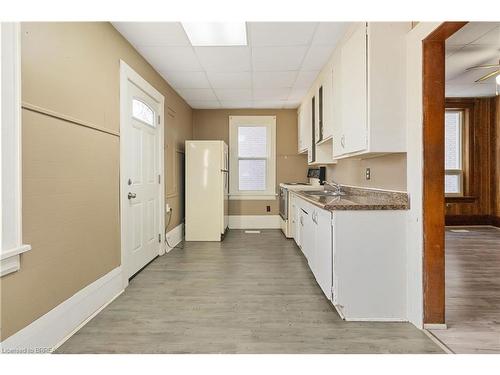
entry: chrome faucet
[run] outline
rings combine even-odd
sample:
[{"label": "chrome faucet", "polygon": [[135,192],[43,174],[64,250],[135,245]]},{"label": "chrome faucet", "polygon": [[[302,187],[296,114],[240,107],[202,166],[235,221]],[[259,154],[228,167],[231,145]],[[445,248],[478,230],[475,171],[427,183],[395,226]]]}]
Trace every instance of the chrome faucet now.
[{"label": "chrome faucet", "polygon": [[324,180],[323,183],[333,188],[334,188],[334,193],[338,195],[345,195],[345,193],[342,189],[342,188],[341,184],[338,183],[332,180],[333,181],[330,181]]}]

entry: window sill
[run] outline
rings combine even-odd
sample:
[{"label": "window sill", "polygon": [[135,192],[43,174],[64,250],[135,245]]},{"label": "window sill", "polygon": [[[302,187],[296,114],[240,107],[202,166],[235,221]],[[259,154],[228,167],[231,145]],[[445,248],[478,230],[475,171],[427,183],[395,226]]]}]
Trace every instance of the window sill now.
[{"label": "window sill", "polygon": [[21,246],[2,252],[0,259],[0,278],[8,274],[18,271],[20,268],[20,254],[31,250],[31,245],[21,245]]},{"label": "window sill", "polygon": [[229,196],[229,200],[275,200],[277,196],[277,194],[273,194],[253,195],[244,195],[232,194]]}]

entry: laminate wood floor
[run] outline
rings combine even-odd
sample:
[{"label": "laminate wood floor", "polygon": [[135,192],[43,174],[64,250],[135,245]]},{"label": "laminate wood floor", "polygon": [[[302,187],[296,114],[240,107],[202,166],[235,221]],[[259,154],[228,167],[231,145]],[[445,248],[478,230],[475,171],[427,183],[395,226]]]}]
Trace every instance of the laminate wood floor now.
[{"label": "laminate wood floor", "polygon": [[442,353],[441,349],[421,331],[409,323],[343,322],[321,291],[308,267],[305,259],[293,241],[286,239],[279,230],[266,230],[259,234],[248,234],[238,230],[230,230],[222,243],[204,242],[189,242],[154,261],[132,280],[127,290],[60,347],[57,353]]},{"label": "laminate wood floor", "polygon": [[[450,348],[454,353],[500,353],[500,230],[492,227],[470,227],[466,228],[447,228],[446,233],[445,259],[446,265],[446,315],[447,330],[435,330],[431,332]],[[452,229],[465,229],[469,231],[464,233],[451,232]]]}]

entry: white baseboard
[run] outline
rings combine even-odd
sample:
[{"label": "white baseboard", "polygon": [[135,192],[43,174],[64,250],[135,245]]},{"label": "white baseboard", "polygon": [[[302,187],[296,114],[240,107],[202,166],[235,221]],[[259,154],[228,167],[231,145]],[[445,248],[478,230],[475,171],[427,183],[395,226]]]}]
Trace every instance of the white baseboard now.
[{"label": "white baseboard", "polygon": [[447,325],[445,324],[424,324],[424,326],[423,328],[427,330],[445,330],[447,329]]},{"label": "white baseboard", "polygon": [[229,215],[229,228],[232,229],[280,229],[280,215]]},{"label": "white baseboard", "polygon": [[168,240],[168,243],[166,243],[166,250],[167,254],[170,251],[182,241],[184,237],[184,223],[181,223],[174,228],[169,231],[166,235],[166,239]]},{"label": "white baseboard", "polygon": [[49,353],[59,346],[123,291],[122,280],[122,270],[121,265],[82,289],[69,298],[29,325],[0,343],[2,352],[39,353]]}]

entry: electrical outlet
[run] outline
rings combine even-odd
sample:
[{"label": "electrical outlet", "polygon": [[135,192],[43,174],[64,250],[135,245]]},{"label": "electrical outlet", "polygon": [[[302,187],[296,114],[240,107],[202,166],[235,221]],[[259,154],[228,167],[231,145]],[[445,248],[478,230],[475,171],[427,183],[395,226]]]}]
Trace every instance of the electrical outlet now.
[{"label": "electrical outlet", "polygon": [[269,212],[271,211],[271,209],[269,205],[266,206],[266,211]]},{"label": "electrical outlet", "polygon": [[365,172],[365,176],[366,180],[370,180],[371,178],[371,172],[370,168],[366,168]]}]

